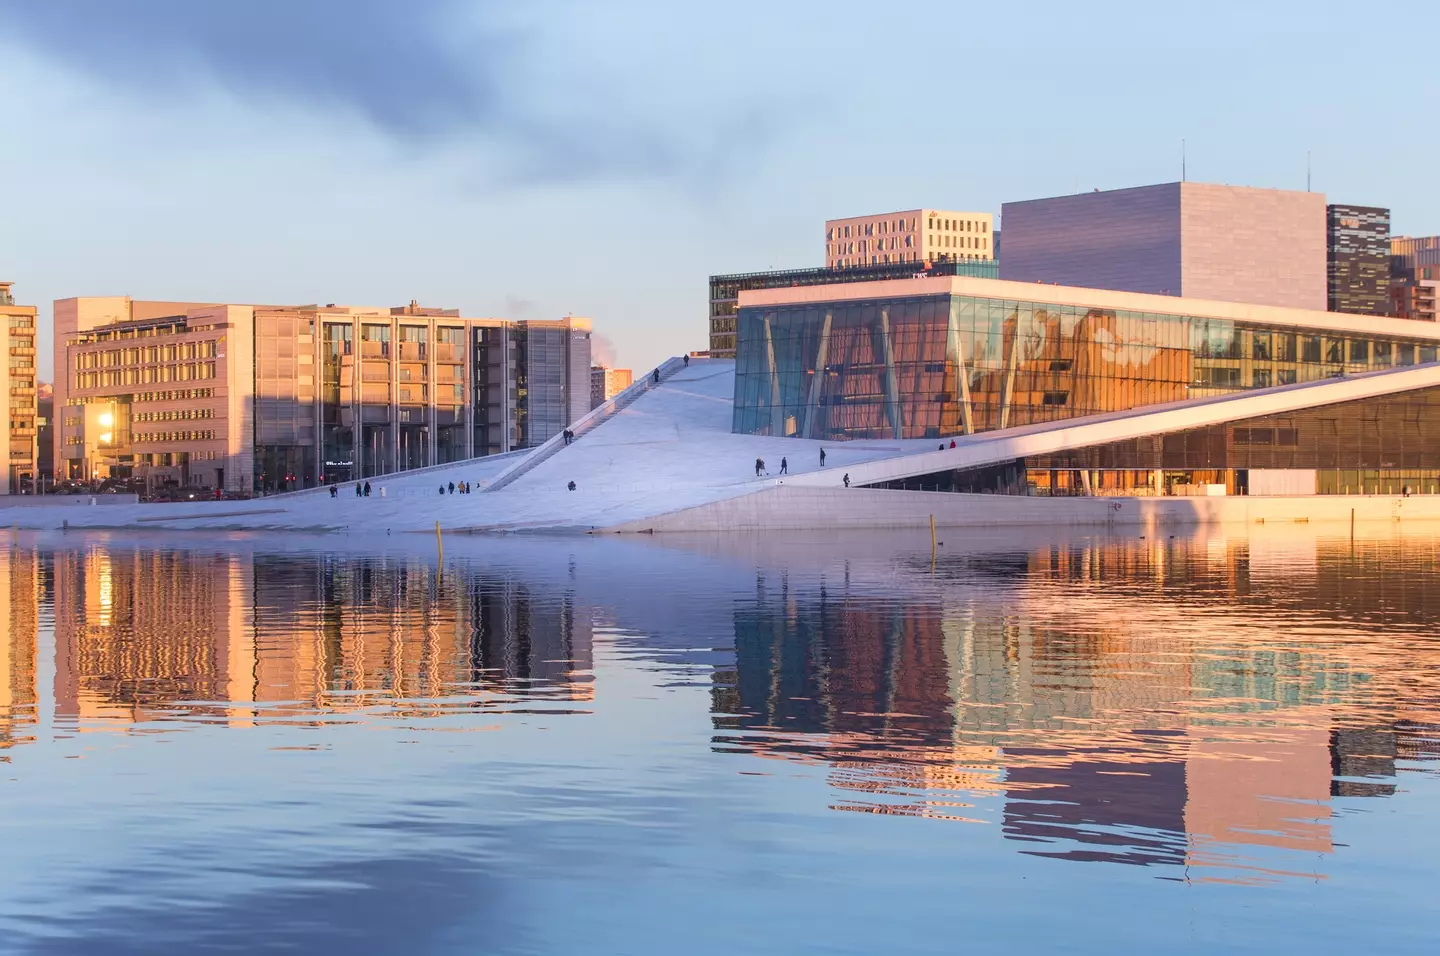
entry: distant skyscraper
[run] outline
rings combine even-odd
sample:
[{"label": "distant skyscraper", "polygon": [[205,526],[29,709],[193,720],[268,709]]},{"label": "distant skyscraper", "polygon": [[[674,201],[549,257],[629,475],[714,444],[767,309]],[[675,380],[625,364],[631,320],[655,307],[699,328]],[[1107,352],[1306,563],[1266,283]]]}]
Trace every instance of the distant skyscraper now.
[{"label": "distant skyscraper", "polygon": [[826,267],[845,268],[933,260],[978,260],[995,258],[992,241],[993,218],[989,213],[923,209],[910,210],[826,221]]},{"label": "distant skyscraper", "polygon": [[1437,289],[1440,285],[1440,236],[1424,237],[1393,237],[1390,242],[1389,312],[1392,316],[1427,321],[1437,321]]},{"label": "distant skyscraper", "polygon": [[1328,311],[1381,315],[1389,314],[1390,246],[1390,212],[1387,208],[1332,204],[1327,207],[1327,247]]},{"label": "distant skyscraper", "polygon": [[1000,279],[1319,310],[1326,308],[1326,204],[1324,194],[1185,182],[1179,182],[1007,203],[1001,208],[1006,250],[1000,262]]}]

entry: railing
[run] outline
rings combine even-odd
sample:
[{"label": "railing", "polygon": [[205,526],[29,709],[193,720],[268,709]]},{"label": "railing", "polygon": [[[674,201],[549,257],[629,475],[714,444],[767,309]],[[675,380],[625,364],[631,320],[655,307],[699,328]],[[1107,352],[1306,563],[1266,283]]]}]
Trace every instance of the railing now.
[{"label": "railing", "polygon": [[[654,386],[651,376],[647,375],[577,420],[568,427],[576,440],[626,407]],[[507,486],[551,457],[565,446],[563,433],[553,437],[532,450],[532,454],[504,471],[491,480],[482,490],[486,492],[496,491]],[[685,366],[683,358],[675,357],[664,362],[659,368],[662,383]]]}]

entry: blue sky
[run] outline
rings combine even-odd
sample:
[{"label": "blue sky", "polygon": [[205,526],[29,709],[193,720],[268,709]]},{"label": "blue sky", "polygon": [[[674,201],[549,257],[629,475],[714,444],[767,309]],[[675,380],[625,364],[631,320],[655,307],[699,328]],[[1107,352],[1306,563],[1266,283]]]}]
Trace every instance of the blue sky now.
[{"label": "blue sky", "polygon": [[659,0],[405,0],[125,0],[0,0],[0,273],[27,303],[74,295],[287,303],[429,304],[516,318],[591,315],[622,363],[643,370],[667,355],[705,346],[707,274],[820,264],[824,218],[927,205],[998,212],[1003,201],[1178,179],[1181,138],[1187,140],[1190,179],[1303,189],[1307,149],[1313,153],[1313,185],[1333,200],[1392,206],[1397,233],[1440,233],[1440,200],[1434,192],[1433,53],[1440,3],[1402,2],[1366,7],[1326,2],[932,4],[922,8],[846,1],[700,4]]}]

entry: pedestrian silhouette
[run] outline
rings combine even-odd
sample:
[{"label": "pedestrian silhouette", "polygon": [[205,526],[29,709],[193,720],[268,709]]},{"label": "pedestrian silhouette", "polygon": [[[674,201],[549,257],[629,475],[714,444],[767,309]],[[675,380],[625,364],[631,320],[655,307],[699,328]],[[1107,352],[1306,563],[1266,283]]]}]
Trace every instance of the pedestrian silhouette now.
[{"label": "pedestrian silhouette", "polygon": [[757,477],[761,475],[765,468],[765,464],[763,459],[757,457],[755,464],[755,471]]},{"label": "pedestrian silhouette", "polygon": [[654,384],[658,385],[660,381],[660,374],[658,368],[654,370],[652,377]]},{"label": "pedestrian silhouette", "polygon": [[788,459],[783,456],[780,465],[779,474],[784,475],[788,474]]},{"label": "pedestrian silhouette", "polygon": [[370,482],[366,481],[363,488],[363,495],[366,497],[370,496],[371,491],[371,487]]},{"label": "pedestrian silhouette", "polygon": [[355,493],[357,497],[363,496],[363,491],[362,486],[358,481],[355,486]]},{"label": "pedestrian silhouette", "polygon": [[335,485],[331,485],[329,490],[331,498],[336,498],[338,489]]},{"label": "pedestrian silhouette", "polygon": [[819,452],[819,458],[821,468],[825,467],[826,457],[826,452],[822,447]]},{"label": "pedestrian silhouette", "polygon": [[683,356],[683,364],[687,369],[689,364],[690,358],[688,354]]},{"label": "pedestrian silhouette", "polygon": [[576,484],[572,479],[568,484],[568,490],[572,492],[576,490]]},{"label": "pedestrian silhouette", "polygon": [[455,490],[455,485],[453,481],[451,481],[448,486],[450,494],[453,494]]},{"label": "pedestrian silhouette", "polygon": [[957,447],[956,443],[954,439],[952,439],[949,444],[949,448],[954,449]]},{"label": "pedestrian silhouette", "polygon": [[850,486],[850,477],[847,472],[843,477],[844,487],[849,488]]}]

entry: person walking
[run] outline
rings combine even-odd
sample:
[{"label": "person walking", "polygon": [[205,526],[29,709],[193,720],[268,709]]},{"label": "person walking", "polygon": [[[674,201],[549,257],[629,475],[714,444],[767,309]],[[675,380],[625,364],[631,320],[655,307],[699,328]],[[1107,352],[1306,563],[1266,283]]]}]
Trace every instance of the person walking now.
[{"label": "person walking", "polygon": [[330,496],[332,499],[337,497],[338,487],[332,484],[329,489]]},{"label": "person walking", "polygon": [[843,477],[844,488],[850,488],[850,477],[847,472]]},{"label": "person walking", "polygon": [[688,354],[685,354],[682,358],[684,367],[688,368],[689,362],[690,362],[690,358]]},{"label": "person walking", "polygon": [[357,482],[355,486],[355,493],[357,497],[363,497],[363,491],[361,483]]},{"label": "person walking", "polygon": [[438,493],[442,496],[446,495],[446,490],[443,484],[439,486]]},{"label": "person walking", "polygon": [[576,490],[577,487],[575,481],[571,480],[568,484],[568,490],[572,492]]},{"label": "person walking", "polygon": [[371,493],[371,485],[369,481],[365,481],[363,489],[363,497],[369,497]]},{"label": "person walking", "polygon": [[788,459],[783,456],[780,464],[779,475],[788,475]]},{"label": "person walking", "polygon": [[453,495],[455,490],[455,485],[452,480],[448,485],[449,493]]},{"label": "person walking", "polygon": [[764,466],[763,459],[757,457],[755,461],[755,473],[757,477],[761,476]]},{"label": "person walking", "polygon": [[949,447],[950,449],[954,449],[957,447],[956,442],[953,438],[950,442]]},{"label": "person walking", "polygon": [[657,367],[653,372],[652,376],[653,384],[658,385],[660,382],[660,375],[659,370]]},{"label": "person walking", "polygon": [[825,467],[826,457],[826,450],[822,447],[819,452],[820,467],[823,468]]}]

